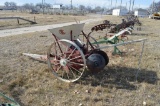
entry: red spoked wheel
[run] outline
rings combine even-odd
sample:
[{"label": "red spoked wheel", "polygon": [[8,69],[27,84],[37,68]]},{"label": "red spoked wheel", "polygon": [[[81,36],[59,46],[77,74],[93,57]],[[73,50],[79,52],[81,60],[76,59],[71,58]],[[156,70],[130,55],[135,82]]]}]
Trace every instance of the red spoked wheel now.
[{"label": "red spoked wheel", "polygon": [[47,54],[48,62],[48,66],[49,68],[57,78],[63,81],[68,82],[74,82],[81,78],[86,67],[86,62],[85,57],[82,51],[74,42],[64,39],[56,41],[49,47]]}]

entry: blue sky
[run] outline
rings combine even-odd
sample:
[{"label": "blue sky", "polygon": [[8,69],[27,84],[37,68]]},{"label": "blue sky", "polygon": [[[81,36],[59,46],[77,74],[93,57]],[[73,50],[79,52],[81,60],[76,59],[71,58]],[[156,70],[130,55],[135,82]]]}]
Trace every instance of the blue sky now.
[{"label": "blue sky", "polygon": [[[109,8],[111,7],[111,0],[72,0],[73,5],[76,6],[82,5],[89,6],[93,7],[98,6]],[[42,0],[0,0],[0,5],[4,5],[4,4],[6,1],[11,2],[11,1],[17,3],[17,5],[22,5],[26,3],[32,3],[34,4],[42,2]],[[138,8],[138,7],[142,8],[146,8],[150,6],[149,5],[154,1],[152,0],[135,0],[135,5],[134,7]],[[55,3],[61,3],[65,5],[69,5],[71,0],[45,0],[46,3],[54,4]],[[129,5],[129,1],[131,0],[122,0],[123,3],[121,4],[124,6],[126,6],[126,3],[128,7]],[[116,0],[112,0],[112,5],[115,6],[116,4]],[[121,0],[117,0],[117,5],[120,5]],[[160,0],[155,0],[155,2],[160,1]]]}]

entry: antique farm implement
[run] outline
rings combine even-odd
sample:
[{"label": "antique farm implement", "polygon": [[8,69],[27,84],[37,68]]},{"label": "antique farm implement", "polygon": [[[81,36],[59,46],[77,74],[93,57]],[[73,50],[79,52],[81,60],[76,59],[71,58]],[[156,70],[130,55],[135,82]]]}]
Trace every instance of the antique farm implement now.
[{"label": "antique farm implement", "polygon": [[13,103],[1,103],[1,100],[0,102],[0,106],[20,106],[15,100],[7,96],[0,92],[0,96],[1,96],[5,99]]},{"label": "antique farm implement", "polygon": [[138,17],[132,16],[128,16],[127,19],[122,19],[122,22],[119,24],[112,24],[110,21],[106,20],[103,21],[103,24],[105,24],[109,27],[106,28],[110,28],[110,31],[108,32],[113,33],[117,33],[122,30],[129,27],[133,29],[134,25],[136,24],[140,26],[143,24],[139,21]]},{"label": "antique farm implement", "polygon": [[[124,42],[126,38],[128,40],[127,34],[129,33],[130,35],[133,29],[129,27],[128,27],[124,29],[118,33],[113,35],[106,35],[105,37],[101,38],[96,41],[97,40],[94,40],[95,42],[92,41],[92,44],[97,44],[99,47],[99,44],[105,44],[103,43],[110,44],[115,44],[120,43],[120,41]],[[105,29],[104,24],[102,24],[94,26],[91,30],[93,31],[91,32],[101,30]],[[121,54],[120,50],[115,46],[114,45],[114,50],[113,54]]]},{"label": "antique farm implement", "polygon": [[[114,47],[115,45],[118,46],[115,42],[113,42],[117,37],[125,33],[126,32],[130,32],[130,28],[127,28],[123,30],[111,37],[102,41],[96,41],[94,37],[92,36],[91,35],[93,31],[96,31],[105,29],[108,26],[103,24],[101,25],[96,26],[92,28],[90,33],[86,35],[83,31],[84,23],[79,23],[81,24],[74,24],[67,26],[60,27],[48,30],[52,33],[54,39],[48,50],[47,55],[43,55],[33,54],[23,53],[23,54],[31,57],[38,60],[43,61],[47,61],[49,69],[50,69],[57,78],[63,81],[68,82],[72,82],[76,81],[81,78],[85,70],[87,69],[93,72],[98,72],[104,68],[109,62],[109,58],[105,52],[100,49],[104,49],[104,47],[100,47],[99,44],[102,43],[112,42],[113,45],[106,46],[105,48],[107,48],[111,46]],[[80,40],[81,38],[85,39],[85,43],[84,40]]]}]

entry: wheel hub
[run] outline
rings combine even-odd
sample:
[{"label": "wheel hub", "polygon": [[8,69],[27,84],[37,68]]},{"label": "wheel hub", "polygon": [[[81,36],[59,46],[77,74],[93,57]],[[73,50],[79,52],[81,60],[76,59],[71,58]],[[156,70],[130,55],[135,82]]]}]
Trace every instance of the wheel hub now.
[{"label": "wheel hub", "polygon": [[60,62],[61,67],[62,66],[66,66],[67,64],[67,60],[65,59],[61,59]]}]

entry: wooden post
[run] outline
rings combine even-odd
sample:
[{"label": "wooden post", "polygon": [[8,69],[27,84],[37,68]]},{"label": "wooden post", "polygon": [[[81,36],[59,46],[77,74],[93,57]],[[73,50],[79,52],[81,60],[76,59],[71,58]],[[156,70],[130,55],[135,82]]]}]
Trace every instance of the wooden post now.
[{"label": "wooden post", "polygon": [[17,21],[19,25],[19,18],[17,18]]},{"label": "wooden post", "polygon": [[36,24],[36,19],[34,15],[34,21]]}]

